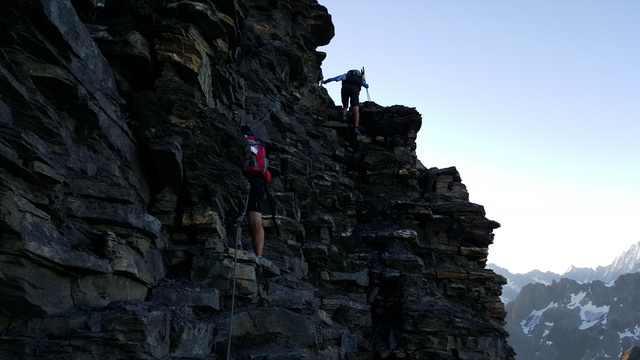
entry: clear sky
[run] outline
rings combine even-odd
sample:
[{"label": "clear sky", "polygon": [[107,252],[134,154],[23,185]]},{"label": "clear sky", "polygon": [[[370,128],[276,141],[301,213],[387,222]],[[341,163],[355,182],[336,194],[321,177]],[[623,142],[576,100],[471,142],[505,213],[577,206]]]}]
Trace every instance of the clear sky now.
[{"label": "clear sky", "polygon": [[[325,78],[339,75],[350,69],[365,67],[371,100],[383,106],[402,105],[415,108],[422,114],[423,124],[418,136],[417,156],[425,166],[442,168],[456,166],[470,194],[470,200],[485,207],[487,217],[500,223],[494,243],[489,249],[489,261],[518,274],[536,269],[561,273],[571,266],[587,267],[606,266],[640,238],[640,0],[318,0],[329,9],[337,33],[330,44],[317,50],[328,53],[322,67]],[[339,104],[339,82],[325,85],[335,102]],[[363,88],[360,101],[368,99]]]}]

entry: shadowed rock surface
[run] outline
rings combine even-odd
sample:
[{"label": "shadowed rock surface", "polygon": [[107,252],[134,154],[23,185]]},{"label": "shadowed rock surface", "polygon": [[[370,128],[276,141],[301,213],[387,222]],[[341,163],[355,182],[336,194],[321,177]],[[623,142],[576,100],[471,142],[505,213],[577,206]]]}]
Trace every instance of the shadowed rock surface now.
[{"label": "shadowed rock surface", "polygon": [[[482,205],[472,204],[456,168],[425,168],[415,157],[415,139],[423,120],[414,108],[363,103],[362,123],[367,133],[356,137],[349,124],[339,121],[339,109],[319,84],[323,54],[315,49],[330,42],[335,32],[326,8],[311,0],[164,1],[160,0],[30,0],[0,3],[0,321],[0,359],[225,359],[230,338],[232,359],[514,359],[506,340],[504,307],[499,298],[504,278],[484,267],[497,222],[487,219]],[[275,212],[265,214],[266,242],[263,260],[255,259],[246,227],[242,233],[243,250],[230,249],[229,224],[240,213],[249,186],[238,168],[248,154],[238,128],[247,123],[267,144],[274,179],[269,186]]]},{"label": "shadowed rock surface", "polygon": [[633,347],[628,349],[625,353],[620,356],[619,360],[639,360],[640,358],[640,347],[636,346]]}]

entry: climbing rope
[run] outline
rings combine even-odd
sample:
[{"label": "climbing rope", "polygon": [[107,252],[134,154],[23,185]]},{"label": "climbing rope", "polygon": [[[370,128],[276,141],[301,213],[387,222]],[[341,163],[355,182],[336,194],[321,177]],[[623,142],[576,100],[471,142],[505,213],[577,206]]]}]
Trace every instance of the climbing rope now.
[{"label": "climbing rope", "polygon": [[244,208],[241,216],[239,220],[235,222],[234,226],[236,227],[235,247],[234,258],[233,278],[232,293],[232,297],[230,313],[228,333],[228,339],[227,354],[226,359],[229,360],[230,359],[231,345],[231,341],[233,325],[233,321],[235,302],[236,285],[237,265],[238,244],[240,243],[241,233],[241,225],[247,210],[248,204],[249,195],[248,194],[244,204]]},{"label": "climbing rope", "polygon": [[278,102],[277,98],[273,106],[265,117],[256,124],[251,127],[256,128],[263,122],[269,118],[272,113],[280,109],[281,103],[285,103],[291,106],[296,109],[300,106],[305,104],[313,98],[317,98],[317,95],[322,87],[321,84],[316,91],[311,95],[305,99],[294,104],[285,100]]},{"label": "climbing rope", "polygon": [[[305,100],[301,101],[294,105],[293,106],[295,110],[297,107],[305,104],[313,98],[317,98],[317,94],[318,94],[321,88],[323,88],[323,87],[320,83],[320,86],[318,86],[317,90]],[[290,102],[289,104],[291,105]]]},{"label": "climbing rope", "polygon": [[277,102],[277,99],[274,103],[273,107],[272,107],[267,115],[260,121],[255,125],[252,126],[252,128],[256,128],[263,122],[269,118],[271,114],[280,108],[280,102]]}]

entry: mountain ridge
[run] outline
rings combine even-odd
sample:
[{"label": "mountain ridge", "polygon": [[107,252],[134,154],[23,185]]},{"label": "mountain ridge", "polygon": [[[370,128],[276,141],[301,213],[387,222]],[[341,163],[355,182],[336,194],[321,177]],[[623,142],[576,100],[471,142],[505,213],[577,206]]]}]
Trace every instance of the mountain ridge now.
[{"label": "mountain ridge", "polygon": [[503,293],[500,298],[506,303],[514,300],[521,289],[528,284],[533,283],[540,283],[548,285],[563,278],[571,279],[581,283],[588,283],[594,281],[602,281],[606,283],[613,281],[621,275],[640,271],[640,242],[636,242],[618,256],[608,266],[599,266],[595,268],[570,266],[563,274],[559,274],[549,271],[532,270],[526,273],[512,273],[507,269],[499,266],[493,263],[488,263],[487,267],[493,270],[507,279],[507,284],[503,286]]},{"label": "mountain ridge", "polygon": [[510,334],[510,343],[517,353],[519,360],[574,360],[619,359],[631,348],[640,345],[640,333],[639,329],[640,315],[637,311],[637,305],[640,300],[640,272],[622,275],[612,282],[606,283],[598,280],[588,283],[579,283],[573,279],[563,278],[548,285],[538,283],[525,285],[514,301],[507,303],[507,329]]}]

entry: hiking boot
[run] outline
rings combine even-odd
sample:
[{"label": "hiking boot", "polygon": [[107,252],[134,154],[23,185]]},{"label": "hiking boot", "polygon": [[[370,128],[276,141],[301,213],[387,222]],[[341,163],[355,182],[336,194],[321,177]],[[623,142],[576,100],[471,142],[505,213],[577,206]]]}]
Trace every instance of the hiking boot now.
[{"label": "hiking boot", "polygon": [[345,122],[346,122],[347,118],[346,115],[343,115],[341,118],[342,121]]},{"label": "hiking boot", "polygon": [[239,241],[237,242],[236,243],[236,247],[234,247],[238,250],[243,250],[243,246],[241,242]]},{"label": "hiking boot", "polygon": [[354,130],[354,133],[358,134],[356,135],[361,135],[361,132],[359,128],[357,126]]},{"label": "hiking boot", "polygon": [[263,270],[266,272],[266,276],[270,277],[274,276],[278,276],[282,273],[281,272],[278,266],[277,266],[271,261],[265,258],[261,257],[256,257],[256,263],[257,265],[261,265]]}]

